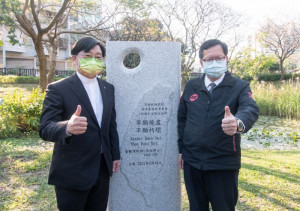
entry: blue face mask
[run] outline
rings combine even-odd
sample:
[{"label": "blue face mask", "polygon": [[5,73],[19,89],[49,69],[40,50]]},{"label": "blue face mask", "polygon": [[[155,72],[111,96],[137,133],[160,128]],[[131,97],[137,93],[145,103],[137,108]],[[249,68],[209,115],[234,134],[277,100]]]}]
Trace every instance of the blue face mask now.
[{"label": "blue face mask", "polygon": [[215,59],[212,63],[208,62],[203,62],[204,70],[205,73],[209,76],[213,78],[217,78],[221,76],[221,75],[227,71],[227,61],[225,60],[216,62]]}]

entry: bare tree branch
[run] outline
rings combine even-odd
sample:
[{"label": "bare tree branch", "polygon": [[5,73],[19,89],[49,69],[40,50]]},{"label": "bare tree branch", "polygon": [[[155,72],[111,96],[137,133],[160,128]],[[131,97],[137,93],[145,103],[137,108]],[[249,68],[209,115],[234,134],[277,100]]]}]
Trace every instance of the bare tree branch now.
[{"label": "bare tree branch", "polygon": [[207,0],[193,0],[189,1],[181,0],[164,0],[162,4],[155,7],[159,18],[162,22],[167,30],[169,36],[174,40],[174,37],[179,37],[185,47],[184,49],[183,72],[187,72],[191,71],[196,61],[199,49],[204,40],[211,38],[218,38],[223,36],[230,31],[231,31],[240,26],[242,20],[239,14],[237,14],[230,9],[219,3]]},{"label": "bare tree branch", "polygon": [[260,30],[260,41],[263,45],[271,50],[275,54],[278,59],[280,63],[281,79],[283,79],[285,72],[283,66],[284,61],[288,58],[295,53],[295,52],[300,46],[300,26],[294,22],[280,23],[276,23],[272,20],[268,20],[266,25],[262,26]]},{"label": "bare tree branch", "polygon": [[37,37],[37,35],[33,27],[30,22],[25,15],[16,15],[16,18],[20,25],[30,36],[34,41]]},{"label": "bare tree branch", "polygon": [[35,24],[38,30],[41,30],[41,26],[36,12],[35,9],[35,7],[34,0],[30,0],[31,12],[35,22]]},{"label": "bare tree branch", "polygon": [[26,0],[26,1],[23,8],[22,13],[22,14],[26,14],[25,13],[29,6],[28,3],[29,5],[29,0]]},{"label": "bare tree branch", "polygon": [[67,8],[69,3],[70,3],[70,0],[64,0],[64,1],[60,9],[56,14],[54,18],[52,20],[50,24],[45,28],[41,30],[42,33],[46,33],[54,26],[56,22],[58,22],[60,18],[63,14]]}]

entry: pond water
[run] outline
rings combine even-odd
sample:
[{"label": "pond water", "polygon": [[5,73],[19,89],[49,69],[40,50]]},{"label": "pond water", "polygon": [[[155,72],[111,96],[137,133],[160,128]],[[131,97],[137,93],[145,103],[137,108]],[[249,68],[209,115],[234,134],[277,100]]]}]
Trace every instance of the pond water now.
[{"label": "pond water", "polygon": [[289,150],[293,150],[300,149],[300,121],[294,120],[289,120],[282,118],[266,116],[260,116],[258,120],[255,124],[252,129],[248,131],[248,133],[242,135],[242,139],[241,144],[242,149],[274,149]]}]

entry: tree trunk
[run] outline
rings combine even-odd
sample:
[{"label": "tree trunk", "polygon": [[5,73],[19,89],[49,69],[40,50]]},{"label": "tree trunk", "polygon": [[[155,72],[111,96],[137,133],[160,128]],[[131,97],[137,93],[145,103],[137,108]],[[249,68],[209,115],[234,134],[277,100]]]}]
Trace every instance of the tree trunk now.
[{"label": "tree trunk", "polygon": [[44,92],[46,88],[48,83],[47,76],[47,60],[46,56],[44,52],[44,50],[41,39],[40,40],[38,36],[38,39],[34,41],[35,48],[39,62],[40,66],[39,67],[39,85],[41,89],[42,92]]},{"label": "tree trunk", "polygon": [[51,44],[51,52],[49,52],[50,54],[50,66],[48,76],[48,83],[49,83],[53,82],[55,74],[56,66],[56,60],[58,51],[57,50],[57,44],[58,44],[56,40],[52,43]]},{"label": "tree trunk", "polygon": [[280,67],[281,76],[280,80],[284,80],[285,71],[283,67],[283,62],[285,61],[280,59],[280,64],[279,69]]}]

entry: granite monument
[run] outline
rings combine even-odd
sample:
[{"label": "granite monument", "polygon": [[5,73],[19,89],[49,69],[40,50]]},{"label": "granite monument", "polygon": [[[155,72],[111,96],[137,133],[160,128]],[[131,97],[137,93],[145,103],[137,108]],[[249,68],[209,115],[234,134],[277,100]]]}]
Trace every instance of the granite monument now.
[{"label": "granite monument", "polygon": [[[114,174],[111,180],[110,188],[109,211],[179,211],[181,208],[181,197],[180,174],[178,162],[177,131],[177,112],[180,95],[180,75],[181,63],[180,51],[181,47],[180,43],[168,42],[116,42],[107,42],[107,56],[106,60],[107,74],[107,81],[113,84],[115,88],[115,95],[118,130],[120,139],[121,165],[120,171]],[[125,57],[129,58],[133,58],[138,61],[136,67],[126,67]]]}]

